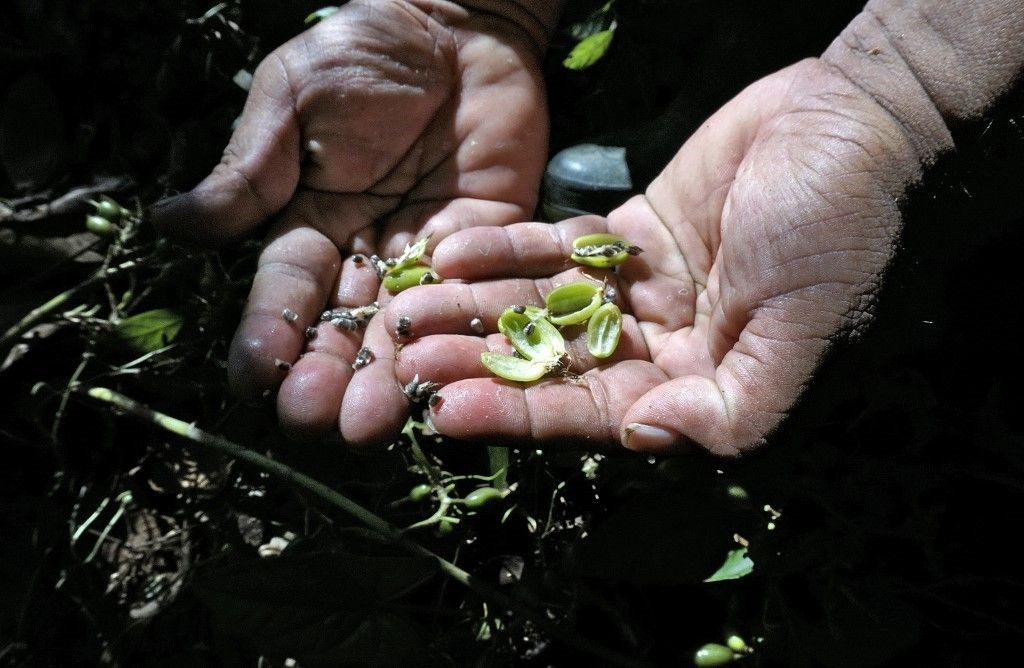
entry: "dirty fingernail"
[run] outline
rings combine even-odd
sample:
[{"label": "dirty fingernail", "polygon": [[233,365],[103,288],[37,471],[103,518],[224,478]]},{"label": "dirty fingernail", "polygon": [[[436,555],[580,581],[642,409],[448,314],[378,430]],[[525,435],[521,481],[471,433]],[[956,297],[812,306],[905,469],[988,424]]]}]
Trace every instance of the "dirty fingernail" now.
[{"label": "dirty fingernail", "polygon": [[623,437],[623,444],[628,448],[641,451],[658,450],[665,450],[682,440],[678,433],[658,427],[639,423],[630,423],[625,427]]}]

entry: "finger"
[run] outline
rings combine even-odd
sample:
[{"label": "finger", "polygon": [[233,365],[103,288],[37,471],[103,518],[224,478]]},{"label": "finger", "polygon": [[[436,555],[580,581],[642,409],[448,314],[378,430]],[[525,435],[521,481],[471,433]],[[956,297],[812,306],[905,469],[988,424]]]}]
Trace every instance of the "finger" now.
[{"label": "finger", "polygon": [[386,222],[382,236],[381,253],[391,257],[399,255],[406,245],[424,237],[431,237],[428,249],[432,249],[439,241],[461,230],[504,226],[522,221],[531,215],[532,209],[517,204],[461,197],[445,201],[430,200],[423,202],[409,201]]},{"label": "finger", "polygon": [[336,291],[332,302],[333,306],[356,307],[364,306],[376,300],[380,287],[380,280],[368,257],[362,253],[357,253],[348,257],[343,263]]},{"label": "finger", "polygon": [[341,262],[336,246],[316,231],[302,227],[284,230],[272,238],[260,256],[252,287],[229,353],[229,380],[234,391],[243,397],[254,398],[277,386],[285,376],[286,365],[295,363],[305,343],[304,328],[318,322],[320,313],[334,288]]},{"label": "finger", "polygon": [[432,411],[432,422],[440,433],[459,439],[517,442],[528,439],[551,444],[596,447],[618,443],[622,415],[642,395],[665,380],[665,375],[652,364],[639,361],[627,361],[585,374],[575,380],[553,379],[526,386],[496,379],[477,378],[454,383],[440,389],[441,400]]},{"label": "finger", "polygon": [[395,354],[395,375],[399,383],[407,383],[417,375],[420,379],[445,384],[465,379],[486,377],[490,375],[480,362],[480,353],[488,351],[512,354],[512,348],[503,335],[492,334],[486,337],[455,335],[438,335],[415,340],[401,347]]},{"label": "finger", "polygon": [[596,215],[569,219],[558,224],[536,223],[522,223],[496,227],[481,227],[471,228],[450,236],[439,243],[433,253],[434,268],[444,277],[477,280],[490,278],[544,276],[564,270],[571,266],[572,243],[575,238],[587,234],[607,231],[605,220]]},{"label": "finger", "polygon": [[377,234],[374,226],[369,226],[358,231],[353,236],[350,250],[354,253],[358,253],[366,256],[372,255],[377,247]]},{"label": "finger", "polygon": [[[308,342],[305,351],[293,365],[278,391],[277,404],[279,420],[284,431],[294,439],[307,441],[315,439],[337,428],[342,398],[354,371],[353,363],[362,344],[362,330],[351,331],[321,320],[307,337]],[[353,307],[364,306],[374,301],[380,280],[365,258],[360,263],[351,255],[342,264],[341,277],[331,305],[337,307]]]},{"label": "finger", "polygon": [[387,319],[383,310],[369,322],[363,340],[363,345],[371,351],[372,361],[354,374],[344,394],[338,421],[341,434],[346,443],[359,447],[364,447],[385,442],[399,433],[409,412],[409,401],[395,376],[394,363],[395,348],[390,331],[394,329],[396,323]]},{"label": "finger", "polygon": [[328,323],[321,323],[306,350],[295,362],[282,383],[277,396],[277,410],[281,428],[293,439],[304,441],[313,440],[336,429],[343,395],[354,373],[352,364],[361,345],[360,332],[351,332],[340,329]]},{"label": "finger", "polygon": [[218,244],[243,236],[283,207],[295,191],[299,179],[300,149],[300,130],[288,75],[279,55],[275,51],[257,67],[242,115],[220,162],[209,175],[191,191],[159,202],[151,211],[152,220],[160,231],[185,241],[206,244]]},{"label": "finger", "polygon": [[680,250],[665,221],[661,219],[644,196],[633,197],[608,215],[607,224],[609,231],[629,239],[631,243],[645,250],[640,256],[629,259],[616,269],[616,274],[627,288],[625,296],[634,315],[645,324],[652,339],[664,338],[680,329],[694,324],[698,291],[688,259]]},{"label": "finger", "polygon": [[623,444],[634,450],[656,453],[668,452],[687,442],[697,443],[717,455],[737,456],[761,444],[769,433],[779,424],[806,384],[825,348],[825,337],[809,338],[800,323],[801,317],[779,312],[777,317],[765,309],[759,312],[744,329],[736,343],[712,374],[680,376],[651,390],[632,406],[623,419],[621,436]]},{"label": "finger", "polygon": [[[519,279],[497,282],[469,284],[445,283],[411,288],[396,295],[385,307],[389,321],[395,322],[400,318],[408,318],[412,336],[417,337],[445,333],[475,334],[473,321],[478,318],[485,331],[496,331],[498,318],[503,311],[513,304],[529,304],[542,305],[541,291],[534,280]],[[401,337],[395,336],[395,341],[402,341]]]}]

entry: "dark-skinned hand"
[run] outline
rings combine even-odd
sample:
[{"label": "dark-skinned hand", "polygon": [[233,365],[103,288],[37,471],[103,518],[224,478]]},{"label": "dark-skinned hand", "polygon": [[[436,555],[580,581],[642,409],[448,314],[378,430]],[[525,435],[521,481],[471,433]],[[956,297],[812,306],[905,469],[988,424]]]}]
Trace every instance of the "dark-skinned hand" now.
[{"label": "dark-skinned hand", "polygon": [[[340,411],[362,335],[320,324],[318,337],[308,342],[303,332],[328,307],[364,305],[378,299],[379,279],[367,262],[360,266],[345,258],[349,252],[398,256],[406,243],[429,234],[433,245],[455,231],[473,226],[506,224],[531,218],[547,147],[547,115],[535,46],[514,24],[492,15],[476,15],[446,1],[351,1],[337,13],[275,50],[257,67],[244,111],[220,164],[197,188],[155,207],[155,224],[177,238],[203,243],[222,243],[253,233],[264,221],[271,220],[252,289],[230,351],[229,376],[235,391],[248,398],[279,388],[277,406],[283,426],[296,435],[311,437],[336,429],[355,443],[365,439],[365,426],[374,422],[375,405],[387,404],[369,368],[351,391],[366,408],[358,415]],[[288,323],[282,316],[284,308],[294,311],[299,319]],[[294,365],[287,373],[278,368],[277,359]]]}]

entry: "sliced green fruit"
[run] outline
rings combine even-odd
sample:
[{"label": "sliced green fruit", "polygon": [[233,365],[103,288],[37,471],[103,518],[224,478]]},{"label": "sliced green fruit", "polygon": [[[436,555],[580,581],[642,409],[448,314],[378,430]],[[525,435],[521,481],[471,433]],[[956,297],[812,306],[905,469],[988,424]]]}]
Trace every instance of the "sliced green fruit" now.
[{"label": "sliced green fruit", "polygon": [[521,382],[528,382],[538,380],[555,367],[558,363],[557,359],[550,359],[542,361],[532,361],[500,353],[490,352],[482,352],[481,357],[481,362],[488,370],[500,377],[510,380]]},{"label": "sliced green fruit", "polygon": [[616,349],[620,339],[623,319],[621,311],[615,303],[606,303],[599,307],[590,318],[587,329],[587,346],[589,351],[594,357],[603,359],[609,357]]},{"label": "sliced green fruit", "polygon": [[547,317],[548,313],[546,309],[535,305],[524,305],[524,313],[534,321]]},{"label": "sliced green fruit", "polygon": [[519,313],[510,308],[505,310],[498,319],[498,330],[505,335],[516,350],[527,360],[541,361],[556,360],[565,354],[566,350],[564,339],[559,331],[544,318],[533,319],[528,313]]},{"label": "sliced green fruit", "polygon": [[412,244],[407,244],[402,254],[396,259],[395,264],[390,267],[390,273],[394,273],[404,269],[418,265],[425,252],[427,244],[429,240],[429,236],[418,240]]},{"label": "sliced green fruit", "polygon": [[430,267],[423,265],[414,265],[400,268],[393,268],[386,274],[382,280],[384,287],[393,294],[418,285],[439,282],[440,278]]},{"label": "sliced green fruit", "polygon": [[623,263],[629,256],[638,254],[643,251],[621,236],[607,233],[600,233],[581,236],[574,240],[571,259],[580,264],[601,268],[613,267]]},{"label": "sliced green fruit", "polygon": [[550,321],[558,326],[578,324],[587,320],[598,308],[602,304],[603,291],[601,287],[589,282],[574,282],[557,287],[548,294],[545,300]]}]

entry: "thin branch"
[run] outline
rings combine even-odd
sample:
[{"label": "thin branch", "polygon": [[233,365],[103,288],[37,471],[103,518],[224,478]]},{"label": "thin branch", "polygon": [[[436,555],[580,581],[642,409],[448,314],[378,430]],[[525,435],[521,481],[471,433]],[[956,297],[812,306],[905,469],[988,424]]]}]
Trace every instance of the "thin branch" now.
[{"label": "thin branch", "polygon": [[131,180],[120,177],[109,177],[87,186],[83,186],[73,189],[51,201],[35,205],[29,208],[20,208],[9,206],[0,201],[0,223],[24,223],[41,221],[52,216],[67,214],[85,210],[90,200],[99,194],[129,190],[133,185]]},{"label": "thin branch", "polygon": [[78,294],[105,280],[106,276],[96,274],[75,286],[55,296],[30,312],[6,331],[0,338],[0,359],[4,358],[20,337],[41,321],[62,307]]},{"label": "thin branch", "polygon": [[83,391],[88,397],[110,405],[134,417],[141,419],[194,443],[250,464],[287,482],[306,490],[324,502],[345,512],[376,533],[413,554],[433,559],[443,573],[495,604],[520,613],[552,637],[576,649],[601,658],[607,665],[648,666],[645,662],[598,645],[559,626],[547,616],[542,607],[518,589],[509,595],[490,584],[472,576],[468,572],[419,544],[405,537],[404,532],[366,508],[317,480],[280,462],[188,423],[155,410],[110,388],[93,387]]},{"label": "thin branch", "polygon": [[[114,266],[99,269],[91,276],[32,310],[0,336],[0,362],[6,358],[11,349],[23,335],[46,318],[58,311],[79,294],[122,273],[139,268],[153,262],[162,254],[159,247],[148,256],[124,261]],[[170,265],[163,267],[157,280],[168,272],[170,266],[177,266],[194,258],[193,254],[187,254]]]}]

